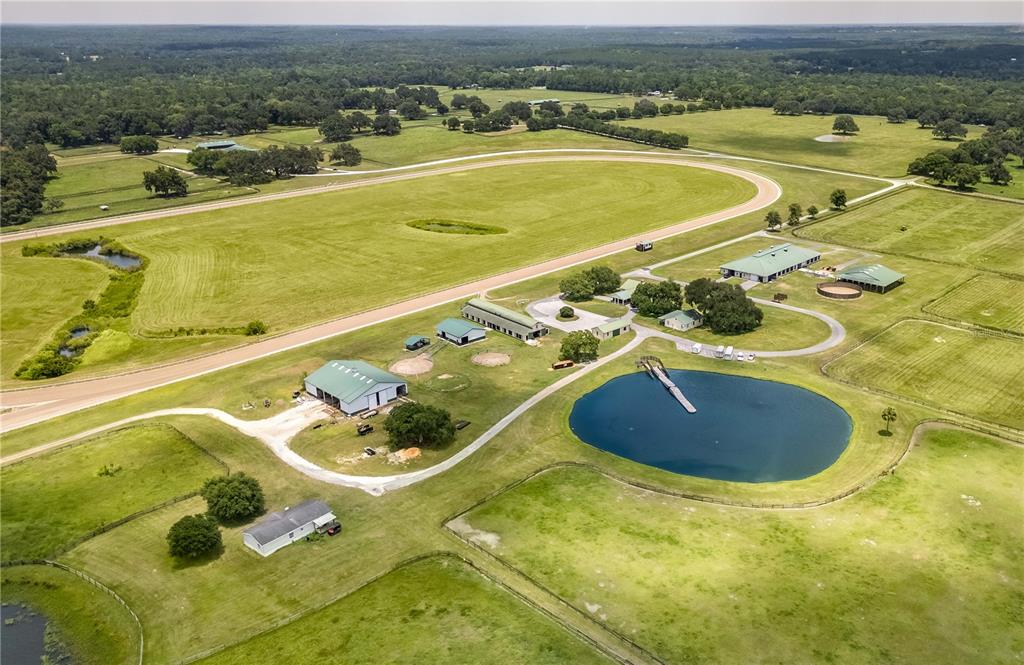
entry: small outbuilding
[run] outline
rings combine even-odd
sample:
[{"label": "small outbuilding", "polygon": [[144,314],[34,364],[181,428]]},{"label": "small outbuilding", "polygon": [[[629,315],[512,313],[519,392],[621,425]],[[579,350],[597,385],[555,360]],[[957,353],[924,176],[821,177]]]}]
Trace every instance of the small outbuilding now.
[{"label": "small outbuilding", "polygon": [[532,340],[548,334],[548,328],[528,315],[514,311],[481,298],[473,298],[462,307],[462,314],[464,318],[520,340]]},{"label": "small outbuilding", "polygon": [[201,142],[196,145],[196,149],[202,148],[205,149],[219,151],[255,151],[255,149],[238,144],[234,141],[230,140],[216,140],[212,141]]},{"label": "small outbuilding", "polygon": [[256,524],[243,531],[243,543],[264,557],[268,556],[297,540],[301,539],[314,532],[325,532],[340,528],[336,516],[325,502],[318,500],[309,500],[270,515]]},{"label": "small outbuilding", "polygon": [[430,340],[426,337],[421,335],[414,335],[406,339],[404,343],[406,350],[414,351],[430,344]]},{"label": "small outbuilding", "polygon": [[600,340],[606,340],[623,334],[631,330],[631,320],[626,318],[619,318],[610,320],[591,329],[590,332]]},{"label": "small outbuilding", "polygon": [[354,360],[332,360],[305,378],[306,392],[348,415],[383,406],[408,393],[407,383],[399,377],[362,361]]},{"label": "small outbuilding", "polygon": [[635,290],[640,283],[638,280],[632,279],[627,279],[621,284],[621,288],[617,291],[609,295],[611,302],[622,305],[627,305],[629,304]]},{"label": "small outbuilding", "polygon": [[675,310],[659,317],[658,322],[671,329],[682,331],[686,331],[703,325],[703,317],[696,309],[689,309],[685,310]]},{"label": "small outbuilding", "polygon": [[868,291],[879,293],[885,293],[903,283],[906,276],[880,264],[852,266],[839,272],[834,276],[839,281],[855,284]]},{"label": "small outbuilding", "polygon": [[819,251],[787,243],[783,243],[760,250],[749,256],[721,265],[720,272],[725,279],[735,276],[743,279],[765,283],[821,260],[821,255]]},{"label": "small outbuilding", "polygon": [[436,332],[437,336],[444,340],[460,346],[479,340],[484,339],[486,335],[486,330],[482,327],[463,319],[451,318],[447,318],[436,325]]}]

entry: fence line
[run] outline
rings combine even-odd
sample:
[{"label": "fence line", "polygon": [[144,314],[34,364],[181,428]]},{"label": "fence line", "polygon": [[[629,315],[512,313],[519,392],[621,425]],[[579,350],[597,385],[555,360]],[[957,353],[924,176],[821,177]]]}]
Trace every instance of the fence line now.
[{"label": "fence line", "polygon": [[110,588],[84,572],[62,563],[47,559],[24,559],[0,562],[0,568],[39,565],[53,567],[75,575],[83,580],[107,593],[125,608],[138,628],[139,643],[137,661],[138,665],[143,665],[144,639],[142,624],[139,617],[123,598]]}]

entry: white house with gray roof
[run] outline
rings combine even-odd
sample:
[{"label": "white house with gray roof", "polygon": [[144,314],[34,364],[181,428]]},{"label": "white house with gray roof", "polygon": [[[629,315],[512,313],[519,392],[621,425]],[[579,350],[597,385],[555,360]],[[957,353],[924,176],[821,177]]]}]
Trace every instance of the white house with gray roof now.
[{"label": "white house with gray roof", "polygon": [[331,360],[304,379],[306,392],[349,415],[370,409],[375,409],[399,398],[408,392],[407,383],[400,377],[358,360]]},{"label": "white house with gray roof", "polygon": [[329,506],[321,500],[309,500],[270,515],[256,524],[244,530],[243,535],[244,544],[265,557],[297,540],[301,539],[314,532],[325,530],[338,520]]}]

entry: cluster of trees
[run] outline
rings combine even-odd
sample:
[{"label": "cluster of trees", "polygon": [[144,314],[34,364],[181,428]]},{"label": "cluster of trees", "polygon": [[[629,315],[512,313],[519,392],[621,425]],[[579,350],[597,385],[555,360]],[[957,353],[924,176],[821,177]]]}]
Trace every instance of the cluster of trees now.
[{"label": "cluster of trees", "polygon": [[759,327],[763,319],[763,313],[745,293],[740,286],[715,281],[705,278],[701,278],[689,283],[685,289],[685,300],[702,313],[705,325],[715,334],[739,334],[749,332]]},{"label": "cluster of trees", "polygon": [[1013,178],[1005,163],[1008,157],[1014,155],[1024,159],[1024,129],[1008,127],[1004,122],[988,129],[981,138],[963,141],[958,144],[956,148],[933,151],[912,161],[907,168],[909,174],[926,177],[940,184],[950,182],[960,189],[966,189],[978,183],[983,175],[996,185],[1009,184]]},{"label": "cluster of trees", "polygon": [[684,134],[645,128],[612,124],[601,120],[594,112],[578,113],[571,112],[563,117],[537,116],[527,121],[527,130],[538,131],[559,128],[570,128],[620,139],[674,149],[685,148],[688,144],[688,137]]},{"label": "cluster of trees", "polygon": [[576,363],[585,362],[596,360],[598,356],[599,340],[593,335],[586,331],[575,331],[570,333],[564,338],[560,347],[559,360],[571,360]]},{"label": "cluster of trees", "polygon": [[45,187],[49,178],[58,171],[56,162],[43,145],[33,144],[19,149],[0,151],[0,223],[4,226],[23,224],[29,221],[44,209],[44,205],[59,207],[56,203],[50,202],[44,197]]},{"label": "cluster of trees", "polygon": [[298,174],[316,173],[324,154],[319,147],[305,146],[271,146],[258,151],[242,150],[223,151],[198,148],[189,153],[187,160],[194,168],[196,172],[205,175],[216,175],[226,177],[232,184],[244,186],[269,182],[276,178],[283,178]]},{"label": "cluster of trees", "polygon": [[676,282],[671,280],[656,282],[641,282],[634,291],[630,301],[633,308],[641,315],[651,317],[658,317],[681,308],[683,301],[683,294],[682,287]]},{"label": "cluster of trees", "polygon": [[337,145],[332,151],[330,156],[332,163],[339,164],[351,167],[359,165],[362,161],[361,151],[350,143],[342,142]]},{"label": "cluster of trees", "polygon": [[621,277],[608,266],[595,266],[590,268],[571,274],[560,282],[559,287],[564,299],[573,302],[577,302],[589,300],[595,295],[603,295],[615,292],[621,285]]},{"label": "cluster of trees", "polygon": [[385,421],[383,426],[388,435],[389,445],[392,449],[401,449],[410,447],[429,448],[439,448],[449,443],[454,439],[456,431],[449,412],[438,407],[409,401],[392,409]]},{"label": "cluster of trees", "polygon": [[143,173],[143,185],[146,190],[152,192],[161,197],[186,196],[188,189],[188,184],[182,173],[172,168],[164,166],[159,166],[153,171],[147,171]]},{"label": "cluster of trees", "polygon": [[258,481],[244,473],[236,473],[210,479],[205,482],[200,493],[207,503],[207,513],[184,516],[170,527],[166,537],[170,554],[175,557],[190,559],[200,558],[218,552],[222,547],[222,539],[219,524],[236,525],[241,524],[263,513],[265,509],[264,493]]},{"label": "cluster of trees", "polygon": [[120,139],[120,150],[123,153],[136,154],[150,154],[154,153],[160,148],[156,138],[148,135],[134,135],[132,136],[125,136]]}]

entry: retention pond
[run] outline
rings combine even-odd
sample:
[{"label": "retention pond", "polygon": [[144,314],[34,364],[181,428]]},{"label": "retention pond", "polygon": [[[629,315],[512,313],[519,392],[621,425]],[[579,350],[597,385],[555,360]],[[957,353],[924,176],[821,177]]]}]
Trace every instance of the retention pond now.
[{"label": "retention pond", "polygon": [[669,376],[698,410],[688,414],[660,383],[643,372],[616,377],[578,400],[570,413],[570,427],[581,440],[607,452],[671,472],[720,480],[747,482],[769,482],[804,479],[831,466],[846,447],[852,430],[852,420],[842,408],[821,395],[793,385],[745,377],[697,371],[667,370]]}]

